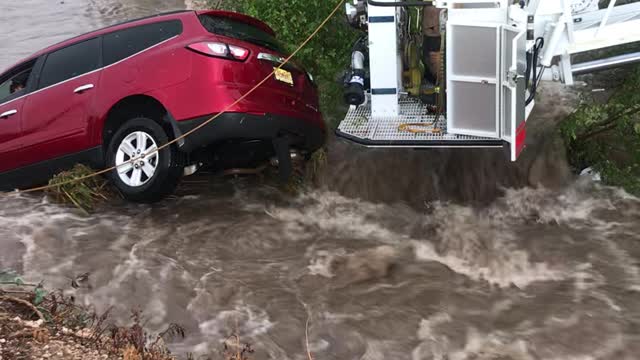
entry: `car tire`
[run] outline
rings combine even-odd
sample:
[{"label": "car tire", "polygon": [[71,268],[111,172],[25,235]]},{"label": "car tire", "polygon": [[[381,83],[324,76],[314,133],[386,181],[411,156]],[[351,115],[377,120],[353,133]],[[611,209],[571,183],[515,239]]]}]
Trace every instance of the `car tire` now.
[{"label": "car tire", "polygon": [[[119,166],[108,174],[112,182],[128,201],[147,203],[158,202],[174,191],[183,172],[183,168],[180,164],[178,153],[174,145],[163,148],[155,153],[151,153],[154,146],[158,148],[169,141],[168,136],[160,125],[151,119],[142,117],[129,119],[117,130],[109,142],[106,152],[107,167]],[[129,160],[140,156],[140,154],[148,155],[132,164]]]}]

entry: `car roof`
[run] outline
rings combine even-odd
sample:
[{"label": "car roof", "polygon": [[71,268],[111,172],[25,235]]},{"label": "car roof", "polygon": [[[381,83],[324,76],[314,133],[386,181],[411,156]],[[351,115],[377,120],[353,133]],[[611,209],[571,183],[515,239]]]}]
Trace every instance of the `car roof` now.
[{"label": "car roof", "polygon": [[79,35],[49,46],[36,52],[27,58],[23,59],[21,62],[27,61],[52,51],[98,36],[118,30],[150,23],[156,22],[160,20],[167,20],[180,18],[179,14],[193,13],[193,11],[187,10],[182,10],[176,11],[167,12],[130,20],[119,23]]},{"label": "car roof", "polygon": [[6,69],[0,69],[1,73],[5,70],[10,69],[21,63],[31,60],[45,54],[88,39],[115,31],[141,25],[153,23],[160,21],[175,19],[180,19],[185,17],[189,14],[204,15],[210,15],[227,17],[253,25],[270,34],[275,36],[275,33],[268,25],[261,21],[243,14],[234,12],[218,10],[202,10],[198,11],[190,10],[179,10],[177,11],[165,12],[141,18],[133,19],[96,30],[68,39],[42,49],[12,65]]}]

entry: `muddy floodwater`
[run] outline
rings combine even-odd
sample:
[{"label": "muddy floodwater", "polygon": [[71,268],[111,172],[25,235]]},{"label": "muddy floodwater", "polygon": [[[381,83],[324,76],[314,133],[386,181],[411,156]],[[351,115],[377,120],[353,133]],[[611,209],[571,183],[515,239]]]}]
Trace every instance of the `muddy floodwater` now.
[{"label": "muddy floodwater", "polygon": [[[636,360],[640,355],[640,201],[617,188],[605,188],[583,177],[551,188],[527,186],[536,178],[540,184],[558,175],[549,159],[538,161],[526,172],[493,152],[371,151],[332,141],[329,164],[320,187],[297,196],[287,195],[260,179],[218,179],[199,176],[174,197],[152,206],[115,202],[89,218],[74,209],[53,204],[41,195],[0,197],[0,269],[14,269],[32,281],[45,280],[48,287],[69,289],[70,277],[90,271],[89,283],[73,290],[79,301],[93,305],[100,311],[114,305],[115,320],[127,323],[129,309],[143,308],[150,331],[162,330],[169,322],[184,325],[188,338],[169,344],[174,353],[217,354],[223,340],[234,329],[256,349],[255,359],[306,359],[305,329],[308,322],[309,346],[316,359],[412,359],[470,360],[525,359],[584,360],[591,359]],[[39,48],[77,34],[125,19],[186,7],[180,1],[39,0],[5,1],[0,6],[0,67],[6,67]],[[531,122],[544,122],[557,115],[552,101],[538,108]]]}]

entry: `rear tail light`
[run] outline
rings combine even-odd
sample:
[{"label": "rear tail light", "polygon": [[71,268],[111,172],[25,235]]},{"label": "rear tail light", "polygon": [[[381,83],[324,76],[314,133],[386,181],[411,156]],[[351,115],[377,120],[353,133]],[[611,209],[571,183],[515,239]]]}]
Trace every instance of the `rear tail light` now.
[{"label": "rear tail light", "polygon": [[234,57],[235,58],[241,60],[245,60],[248,56],[250,51],[241,47],[230,45],[229,48],[231,53]]},{"label": "rear tail light", "polygon": [[224,43],[218,42],[201,42],[188,45],[188,48],[199,53],[209,56],[243,61],[247,59],[249,55],[249,50],[241,47]]}]

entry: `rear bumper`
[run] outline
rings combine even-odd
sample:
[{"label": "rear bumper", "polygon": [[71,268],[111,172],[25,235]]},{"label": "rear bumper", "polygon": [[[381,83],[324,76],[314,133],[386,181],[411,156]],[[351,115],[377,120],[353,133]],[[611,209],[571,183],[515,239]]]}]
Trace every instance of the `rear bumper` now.
[{"label": "rear bumper", "polygon": [[[256,115],[241,113],[224,113],[186,137],[183,142],[179,142],[180,151],[189,152],[225,141],[232,140],[246,141],[255,140],[269,140],[288,136],[291,146],[310,151],[315,151],[324,144],[326,133],[325,127],[305,120],[277,115]],[[209,120],[214,115],[209,115],[189,120],[176,122],[180,135],[185,134]]]}]

